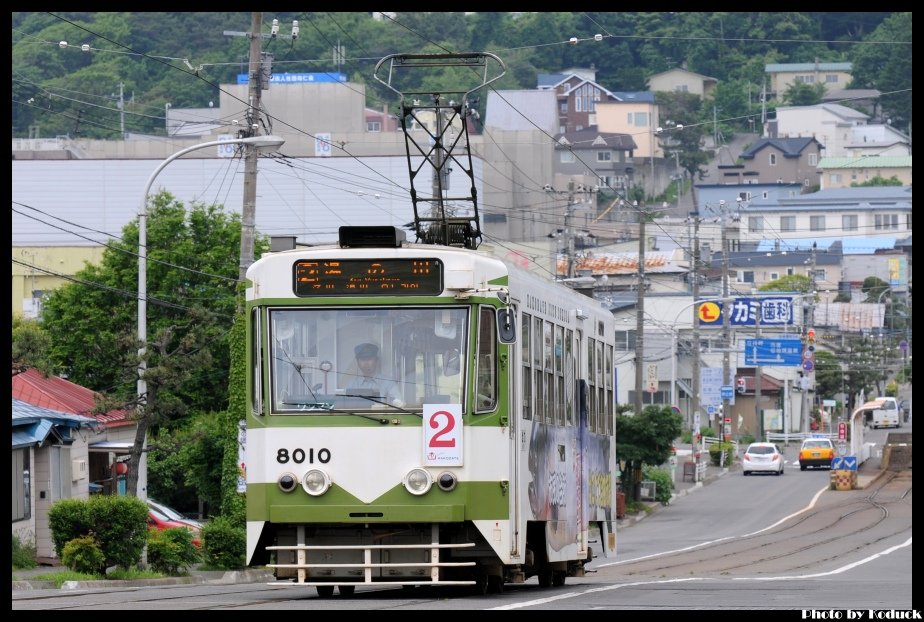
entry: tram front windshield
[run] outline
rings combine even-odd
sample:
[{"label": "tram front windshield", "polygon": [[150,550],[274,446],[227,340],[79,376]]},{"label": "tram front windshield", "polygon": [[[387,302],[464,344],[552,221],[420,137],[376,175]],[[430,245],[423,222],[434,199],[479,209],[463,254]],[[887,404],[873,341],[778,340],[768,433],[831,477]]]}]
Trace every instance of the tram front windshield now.
[{"label": "tram front windshield", "polygon": [[468,309],[464,307],[344,307],[318,307],[314,308],[276,308],[268,310],[270,377],[272,412],[280,414],[322,413],[339,410],[420,410],[423,404],[463,404],[467,342]]}]

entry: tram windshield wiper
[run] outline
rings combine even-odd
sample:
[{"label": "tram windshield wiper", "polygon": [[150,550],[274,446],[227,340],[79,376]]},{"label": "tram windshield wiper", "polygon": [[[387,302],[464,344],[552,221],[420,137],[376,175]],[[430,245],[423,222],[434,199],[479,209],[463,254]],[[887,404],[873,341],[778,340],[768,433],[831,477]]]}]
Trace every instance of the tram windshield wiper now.
[{"label": "tram windshield wiper", "polygon": [[363,399],[378,404],[384,405],[401,413],[415,415],[422,418],[422,414],[414,411],[408,410],[400,406],[398,406],[377,396],[361,394],[343,394],[338,396],[338,397],[358,399]]}]

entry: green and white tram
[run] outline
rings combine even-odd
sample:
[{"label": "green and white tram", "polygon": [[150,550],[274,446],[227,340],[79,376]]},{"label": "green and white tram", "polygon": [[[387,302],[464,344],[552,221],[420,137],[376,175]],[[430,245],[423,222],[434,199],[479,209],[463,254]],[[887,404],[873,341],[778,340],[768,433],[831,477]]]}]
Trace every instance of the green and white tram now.
[{"label": "green and white tram", "polygon": [[248,415],[246,423],[247,564],[269,566],[283,584],[316,586],[319,595],[349,594],[362,585],[472,585],[484,592],[501,592],[505,582],[523,582],[535,575],[542,586],[563,585],[567,576],[583,576],[585,563],[595,555],[614,556],[616,550],[613,319],[610,313],[568,287],[527,273],[478,250],[405,242],[403,231],[390,227],[342,227],[339,244],[266,254],[248,269]]}]

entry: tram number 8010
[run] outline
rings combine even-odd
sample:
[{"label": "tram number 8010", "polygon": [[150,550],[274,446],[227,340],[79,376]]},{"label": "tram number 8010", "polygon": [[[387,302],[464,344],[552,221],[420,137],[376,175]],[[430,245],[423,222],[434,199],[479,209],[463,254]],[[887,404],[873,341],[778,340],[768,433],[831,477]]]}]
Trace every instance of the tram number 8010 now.
[{"label": "tram number 8010", "polygon": [[291,452],[285,448],[281,448],[277,450],[277,462],[281,464],[286,464],[291,461],[297,464],[301,464],[307,461],[310,464],[314,464],[316,460],[322,464],[327,464],[331,459],[331,453],[329,449],[325,448],[321,448],[316,452],[314,448],[309,448],[307,451],[300,448],[294,448]]}]

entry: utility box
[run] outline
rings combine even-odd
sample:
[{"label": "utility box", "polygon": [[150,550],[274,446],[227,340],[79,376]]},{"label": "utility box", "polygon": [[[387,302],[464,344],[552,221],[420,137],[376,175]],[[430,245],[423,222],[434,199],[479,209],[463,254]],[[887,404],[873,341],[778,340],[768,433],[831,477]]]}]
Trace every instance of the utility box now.
[{"label": "utility box", "polygon": [[656,498],[656,481],[644,480],[638,483],[639,490],[638,498],[643,501],[654,501]]},{"label": "utility box", "polygon": [[625,518],[626,514],[626,510],[625,493],[621,492],[616,492],[616,518],[619,519]]}]

